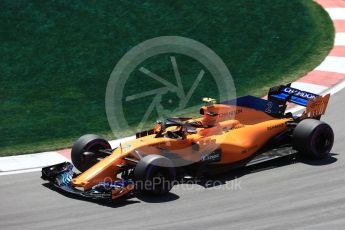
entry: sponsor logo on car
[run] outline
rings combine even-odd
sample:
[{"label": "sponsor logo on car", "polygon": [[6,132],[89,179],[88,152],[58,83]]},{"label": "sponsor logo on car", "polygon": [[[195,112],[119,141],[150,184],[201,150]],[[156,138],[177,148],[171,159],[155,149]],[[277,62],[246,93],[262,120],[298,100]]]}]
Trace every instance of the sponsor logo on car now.
[{"label": "sponsor logo on car", "polygon": [[281,123],[283,124],[279,124],[267,127],[268,132],[269,131],[277,128],[282,128],[286,126],[285,123]]},{"label": "sponsor logo on car", "polygon": [[221,150],[216,150],[210,153],[205,153],[201,155],[201,161],[204,162],[216,162],[221,160]]},{"label": "sponsor logo on car", "polygon": [[238,109],[236,110],[232,110],[224,113],[220,113],[219,116],[222,117],[229,117],[227,116],[231,117],[238,114],[242,112],[242,109]]},{"label": "sponsor logo on car", "polygon": [[300,90],[287,87],[286,86],[283,90],[283,92],[287,93],[288,94],[294,94],[296,96],[307,99],[311,99],[315,98],[315,95],[314,94],[303,91]]}]

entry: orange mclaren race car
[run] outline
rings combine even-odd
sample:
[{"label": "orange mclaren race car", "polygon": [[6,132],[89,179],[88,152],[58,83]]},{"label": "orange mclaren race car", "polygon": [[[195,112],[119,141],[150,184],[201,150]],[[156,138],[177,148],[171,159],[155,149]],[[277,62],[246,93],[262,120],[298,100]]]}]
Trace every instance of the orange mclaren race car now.
[{"label": "orange mclaren race car", "polygon": [[[67,162],[43,168],[41,177],[57,187],[67,192],[96,199],[114,199],[133,192],[146,192],[159,195],[168,193],[176,180],[187,176],[196,178],[206,174],[223,172],[237,167],[246,166],[288,155],[296,154],[313,159],[321,159],[329,156],[334,140],[334,135],[331,127],[319,119],[325,112],[330,95],[322,96],[292,88],[290,84],[270,88],[267,100],[251,96],[246,96],[216,104],[211,99],[207,99],[207,104],[200,109],[201,117],[196,119],[182,118],[169,118],[156,124],[153,130],[137,133],[136,139],[122,144],[113,150],[107,141],[96,135],[88,134],[79,138],[73,146],[71,154],[73,164]],[[306,107],[304,112],[298,116],[285,112],[288,101]],[[75,173],[74,166],[81,172]]]}]

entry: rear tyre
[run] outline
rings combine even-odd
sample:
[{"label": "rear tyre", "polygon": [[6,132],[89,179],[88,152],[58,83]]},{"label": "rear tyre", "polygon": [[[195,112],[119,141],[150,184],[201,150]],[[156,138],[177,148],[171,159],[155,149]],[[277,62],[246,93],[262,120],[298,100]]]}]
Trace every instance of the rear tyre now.
[{"label": "rear tyre", "polygon": [[139,161],[134,170],[134,178],[136,182],[136,189],[139,191],[155,195],[163,195],[168,193],[171,189],[176,176],[176,171],[171,160],[163,156],[157,155],[152,154],[144,157]]},{"label": "rear tyre", "polygon": [[85,171],[97,163],[99,158],[104,158],[106,154],[99,152],[99,150],[104,149],[111,149],[111,148],[110,144],[106,140],[99,136],[94,134],[87,134],[82,136],[73,144],[71,155],[72,161],[72,162],[77,169],[81,172]]},{"label": "rear tyre", "polygon": [[292,145],[294,149],[298,151],[301,156],[310,159],[322,159],[330,156],[330,152],[332,148],[334,140],[334,134],[332,128],[326,123],[313,119],[305,119],[300,122],[295,129],[293,133],[292,140]]}]

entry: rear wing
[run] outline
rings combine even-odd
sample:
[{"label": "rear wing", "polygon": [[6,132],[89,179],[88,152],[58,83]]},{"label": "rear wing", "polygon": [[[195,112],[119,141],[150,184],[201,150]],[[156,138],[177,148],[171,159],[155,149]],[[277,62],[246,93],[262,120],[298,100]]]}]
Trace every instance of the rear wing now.
[{"label": "rear wing", "polygon": [[286,85],[285,87],[285,85],[277,86],[270,88],[268,95],[268,99],[271,101],[275,101],[279,104],[287,103],[285,102],[290,102],[303,106],[307,107],[308,100],[313,99],[319,96],[319,95],[305,91],[290,87],[290,84]]},{"label": "rear wing", "polygon": [[301,119],[307,118],[309,117],[314,118],[318,118],[322,115],[324,115],[330,98],[330,94],[328,94],[324,96],[318,96],[314,99],[310,100],[308,100],[308,105],[307,103],[306,109],[303,113],[301,117]]},{"label": "rear wing", "polygon": [[278,103],[284,112],[286,108],[287,102],[289,102],[306,107],[306,109],[301,118],[305,118],[309,117],[318,118],[325,113],[328,103],[330,96],[330,94],[323,96],[315,94],[310,92],[304,91],[291,87],[291,83],[287,85],[283,85],[277,86],[270,88],[268,95],[268,100]]}]

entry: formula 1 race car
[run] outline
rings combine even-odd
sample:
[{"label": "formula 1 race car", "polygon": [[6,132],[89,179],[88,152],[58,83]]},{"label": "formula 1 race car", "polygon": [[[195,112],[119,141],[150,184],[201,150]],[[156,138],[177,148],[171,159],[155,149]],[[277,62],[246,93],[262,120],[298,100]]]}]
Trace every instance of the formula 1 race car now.
[{"label": "formula 1 race car", "polygon": [[[319,119],[325,113],[330,95],[321,96],[293,88],[289,84],[273,87],[269,90],[268,99],[246,96],[216,104],[212,99],[204,99],[208,103],[199,110],[202,117],[194,119],[188,118],[169,118],[156,124],[153,129],[136,134],[136,139],[122,144],[113,150],[107,141],[97,135],[89,134],[80,137],[72,147],[71,156],[73,164],[67,162],[43,168],[41,177],[57,187],[69,193],[96,199],[115,199],[135,191],[161,195],[169,192],[175,181],[185,177],[197,178],[207,174],[221,173],[236,168],[256,164],[284,156],[296,154],[311,159],[321,159],[329,156],[334,140],[334,135],[331,127]],[[289,102],[306,107],[303,113],[297,116],[285,111]],[[81,172],[75,173],[74,166]]]}]

